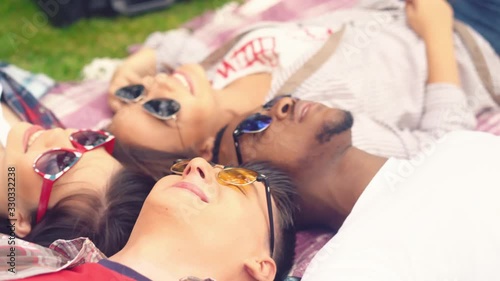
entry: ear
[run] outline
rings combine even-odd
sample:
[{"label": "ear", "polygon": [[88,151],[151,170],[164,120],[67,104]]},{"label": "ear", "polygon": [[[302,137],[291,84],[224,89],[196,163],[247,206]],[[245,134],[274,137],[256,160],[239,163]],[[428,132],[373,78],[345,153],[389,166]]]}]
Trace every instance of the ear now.
[{"label": "ear", "polygon": [[27,215],[23,213],[19,210],[17,210],[14,217],[10,221],[13,226],[14,224],[14,232],[19,238],[23,238],[28,235],[31,231],[31,223],[30,216]]},{"label": "ear", "polygon": [[266,257],[259,259],[255,259],[249,260],[244,263],[245,271],[251,276],[253,280],[264,281],[270,281],[274,280],[277,270],[276,265],[274,261],[271,257]]},{"label": "ear", "polygon": [[213,157],[212,150],[213,150],[215,138],[214,137],[210,137],[206,139],[200,144],[196,147],[196,151],[197,156],[201,157],[208,161],[211,161]]}]

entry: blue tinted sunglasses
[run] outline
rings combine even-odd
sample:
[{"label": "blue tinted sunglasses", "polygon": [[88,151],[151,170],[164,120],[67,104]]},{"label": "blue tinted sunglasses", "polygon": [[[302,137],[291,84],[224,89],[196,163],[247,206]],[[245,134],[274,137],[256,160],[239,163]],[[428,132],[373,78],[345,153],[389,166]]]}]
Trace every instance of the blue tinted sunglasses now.
[{"label": "blue tinted sunglasses", "polygon": [[[266,130],[270,125],[272,121],[272,117],[258,113],[249,116],[245,119],[237,126],[233,132],[233,137],[238,163],[240,166],[243,162],[240,147],[239,141],[239,137],[243,134],[250,134],[259,133]],[[291,95],[283,95],[276,97],[271,100],[263,105],[263,109],[268,110],[272,108],[277,102],[283,98],[287,97],[291,97]]]}]

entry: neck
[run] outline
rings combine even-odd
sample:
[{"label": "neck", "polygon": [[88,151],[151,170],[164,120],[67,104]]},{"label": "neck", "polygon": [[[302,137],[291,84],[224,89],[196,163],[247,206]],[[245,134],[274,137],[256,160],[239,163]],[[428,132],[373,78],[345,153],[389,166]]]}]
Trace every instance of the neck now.
[{"label": "neck", "polygon": [[308,198],[303,198],[308,213],[304,220],[309,220],[316,224],[326,225],[334,229],[338,229],[352,210],[355,204],[370,182],[387,160],[386,158],[379,157],[365,152],[354,147],[349,147],[340,157],[328,160],[315,167],[321,167],[321,169],[306,169],[309,174],[299,176],[305,180],[299,181],[299,185],[312,192],[308,192]]},{"label": "neck", "polygon": [[[205,276],[213,272],[217,272],[217,261],[213,257],[209,258],[201,252],[200,247],[196,246],[196,237],[191,237],[178,228],[173,228],[169,231],[162,227],[161,232],[156,230],[152,233],[136,235],[130,239],[126,246],[119,252],[109,259],[131,268],[152,280],[177,281],[184,277],[191,276],[195,276],[201,278],[214,277],[216,276]],[[158,226],[157,221],[155,226]]]}]

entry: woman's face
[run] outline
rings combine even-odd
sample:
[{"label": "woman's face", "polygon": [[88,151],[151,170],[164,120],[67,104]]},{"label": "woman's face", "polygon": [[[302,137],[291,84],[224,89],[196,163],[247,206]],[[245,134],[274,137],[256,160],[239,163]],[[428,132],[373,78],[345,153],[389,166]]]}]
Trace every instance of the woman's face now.
[{"label": "woman's face", "polygon": [[[12,127],[9,133],[6,146],[0,156],[2,190],[7,194],[7,182],[14,182],[15,190],[15,205],[16,211],[25,216],[29,216],[31,212],[37,209],[41,193],[43,178],[33,170],[33,163],[37,157],[48,150],[55,148],[62,148],[75,149],[69,139],[72,132],[77,131],[70,129],[65,130],[61,129],[39,130],[31,124],[25,123],[19,123]],[[49,210],[63,198],[83,191],[88,189],[104,196],[105,190],[111,177],[121,166],[118,161],[106,152],[104,148],[101,147],[84,153],[80,160],[54,183],[48,205]],[[15,172],[8,174],[10,169],[11,173],[14,167]]]},{"label": "woman's face", "polygon": [[[123,105],[116,113],[109,128],[116,137],[122,142],[131,145],[169,152],[179,152],[191,150],[197,152],[197,148],[208,138],[212,137],[214,122],[219,107],[214,97],[214,92],[203,69],[198,65],[184,65],[175,71],[172,75],[162,74],[144,78],[142,83],[145,87],[144,97],[140,101]],[[143,103],[156,98],[168,98],[177,101],[180,105],[180,110],[175,114],[175,118],[164,120],[158,119],[143,109]]]}]

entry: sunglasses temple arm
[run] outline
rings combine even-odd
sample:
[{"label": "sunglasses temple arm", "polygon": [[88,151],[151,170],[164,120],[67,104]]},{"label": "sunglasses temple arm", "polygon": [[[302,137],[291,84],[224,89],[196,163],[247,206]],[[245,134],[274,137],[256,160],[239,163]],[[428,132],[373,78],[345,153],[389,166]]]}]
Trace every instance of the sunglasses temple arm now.
[{"label": "sunglasses temple arm", "polygon": [[48,205],[54,181],[50,180],[44,178],[43,180],[42,189],[38,206],[36,221],[38,224],[44,216],[47,210]]},{"label": "sunglasses temple arm", "polygon": [[184,150],[186,150],[186,147],[183,140],[180,130],[178,125],[176,116],[174,114],[173,118],[175,122],[176,128],[178,132],[179,137],[181,142],[181,144]]},{"label": "sunglasses temple arm", "polygon": [[237,157],[238,165],[241,165],[243,161],[242,162],[241,150],[240,152],[240,147],[238,139],[240,134],[239,135],[239,131],[235,131],[233,134],[233,139]]},{"label": "sunglasses temple arm", "polygon": [[113,138],[106,143],[105,143],[104,147],[105,149],[108,153],[108,154],[112,155],[112,154],[114,150],[115,143],[115,139],[113,136]]},{"label": "sunglasses temple arm", "polygon": [[270,223],[270,247],[271,257],[273,256],[274,252],[274,241],[275,237],[274,228],[274,221],[272,207],[271,192],[270,187],[268,183],[267,177],[264,175],[259,175],[259,180],[263,182],[265,186],[266,190],[266,197],[268,212]]}]

